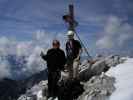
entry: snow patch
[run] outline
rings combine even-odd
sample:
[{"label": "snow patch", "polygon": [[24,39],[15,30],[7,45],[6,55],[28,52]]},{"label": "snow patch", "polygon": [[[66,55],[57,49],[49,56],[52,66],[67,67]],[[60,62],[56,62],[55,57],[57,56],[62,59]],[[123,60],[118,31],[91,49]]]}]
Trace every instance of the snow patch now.
[{"label": "snow patch", "polygon": [[133,58],[129,58],[122,64],[120,64],[115,67],[112,67],[106,74],[108,75],[116,78],[116,84],[115,82],[116,91],[111,95],[110,100],[132,100],[133,96],[133,88],[132,90],[133,84]]}]

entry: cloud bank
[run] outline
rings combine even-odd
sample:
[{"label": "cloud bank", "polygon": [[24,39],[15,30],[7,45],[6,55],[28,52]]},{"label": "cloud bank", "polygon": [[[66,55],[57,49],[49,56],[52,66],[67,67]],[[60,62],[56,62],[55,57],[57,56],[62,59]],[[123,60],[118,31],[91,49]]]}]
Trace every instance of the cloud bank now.
[{"label": "cloud bank", "polygon": [[10,39],[6,37],[1,37],[0,40],[0,74],[0,79],[7,77],[14,79],[19,79],[27,77],[42,70],[46,68],[46,63],[41,59],[40,54],[42,50],[45,54],[49,47],[51,47],[51,43],[54,38],[58,38],[57,39],[61,37],[63,39],[62,35],[58,34],[54,36],[47,33],[43,31],[38,31],[34,33],[33,34],[33,40],[29,41],[17,41],[13,39]]},{"label": "cloud bank", "polygon": [[[133,52],[133,50],[131,47],[131,42],[133,42],[130,38],[132,38],[130,36],[132,29],[131,29],[133,22],[132,20],[133,16],[132,10],[133,8],[133,0],[101,0],[74,0],[75,10],[75,15],[76,19],[79,23],[79,27],[77,27],[78,33],[81,34],[82,40],[85,40],[85,43],[89,45],[86,47],[90,49],[93,48],[91,51],[95,51],[94,54],[98,52],[97,48],[104,49],[104,50],[113,48],[113,50],[117,52],[115,53],[120,53],[121,49],[125,51]],[[49,32],[51,37],[55,37],[56,33],[67,31],[64,23],[62,19],[62,15],[63,15],[67,12],[69,0],[36,0],[11,0],[13,1],[7,0],[0,0],[0,36],[15,37],[17,37],[17,40],[30,40],[34,31],[40,29],[44,29]],[[124,53],[127,55],[133,54],[131,53]],[[117,46],[118,50],[114,50]],[[51,33],[55,31],[55,34]],[[36,38],[42,38],[40,37],[36,36],[38,37]],[[49,36],[45,36],[48,38]]]},{"label": "cloud bank", "polygon": [[115,16],[111,16],[107,19],[107,23],[106,23],[103,31],[102,32],[103,35],[96,41],[96,46],[101,49],[104,50],[104,49],[109,50],[113,50],[114,48],[114,52],[116,49],[116,52],[117,52],[116,48],[117,49],[120,49],[118,50],[123,49],[121,50],[127,52],[126,48],[124,47],[129,46],[128,49],[131,49],[132,52],[132,50],[130,46],[129,45],[131,40],[133,40],[133,28],[132,28],[133,26],[127,22],[125,20]]},{"label": "cloud bank", "polygon": [[[4,69],[1,73],[3,78],[5,76],[10,76],[14,77],[13,73],[17,73],[18,76],[25,76],[25,73],[30,73],[30,75],[35,72],[41,70],[45,67],[43,64],[44,63],[39,57],[39,52],[43,49],[45,53],[50,46],[51,39],[58,38],[61,40],[62,45],[65,44],[65,36],[63,36],[66,30],[65,24],[62,20],[62,15],[67,12],[68,1],[62,0],[22,0],[0,0],[0,55],[0,59],[1,70]],[[133,38],[132,34],[133,32],[133,24],[132,20],[133,16],[132,12],[133,6],[133,0],[101,0],[103,1],[97,0],[74,0],[76,20],[79,22],[79,27],[77,27],[77,31],[79,35],[87,47],[90,53],[94,55],[98,53],[108,52],[112,54],[112,52],[116,54],[133,55],[133,50],[132,46]],[[34,32],[39,29],[44,29],[50,33],[44,32],[40,32],[42,31]],[[12,37],[16,37],[16,40],[12,39]],[[20,73],[16,70],[14,69],[19,69]],[[17,64],[17,68],[13,67]],[[60,32],[63,34],[56,34]],[[41,65],[43,67],[37,67]]]}]

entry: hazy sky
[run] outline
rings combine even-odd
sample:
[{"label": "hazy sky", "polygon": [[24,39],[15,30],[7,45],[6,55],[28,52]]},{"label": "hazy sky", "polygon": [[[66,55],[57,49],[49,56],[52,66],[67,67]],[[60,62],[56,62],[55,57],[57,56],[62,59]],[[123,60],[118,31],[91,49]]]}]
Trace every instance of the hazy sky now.
[{"label": "hazy sky", "polygon": [[[74,1],[76,18],[79,23],[79,26],[77,27],[77,31],[83,41],[88,48],[90,48],[89,50],[94,53],[99,52],[114,52],[118,54],[120,53],[123,54],[132,54],[133,56],[133,45],[132,47],[133,39],[133,5],[133,0],[72,0]],[[65,34],[67,30],[66,26],[62,19],[62,15],[66,13],[67,11],[67,7],[69,3],[70,0],[0,0],[0,37],[4,36],[10,38],[17,38],[15,39],[19,41],[19,40],[24,41],[31,40],[33,36],[33,33],[37,31],[38,30],[43,30],[47,33],[54,36],[58,34],[60,34],[65,35]]]}]

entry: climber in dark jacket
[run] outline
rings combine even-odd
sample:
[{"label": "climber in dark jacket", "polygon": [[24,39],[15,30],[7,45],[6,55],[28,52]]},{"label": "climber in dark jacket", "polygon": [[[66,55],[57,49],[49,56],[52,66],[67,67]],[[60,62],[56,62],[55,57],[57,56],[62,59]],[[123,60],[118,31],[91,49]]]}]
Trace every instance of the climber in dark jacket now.
[{"label": "climber in dark jacket", "polygon": [[43,59],[47,62],[48,72],[48,96],[51,97],[57,97],[58,95],[58,91],[56,90],[60,90],[58,88],[58,84],[57,84],[60,78],[61,74],[61,70],[63,69],[66,62],[65,54],[63,50],[60,49],[60,42],[58,40],[54,40],[52,46],[53,44],[53,48],[48,50],[46,55],[45,56],[42,52],[41,55],[42,59]]}]

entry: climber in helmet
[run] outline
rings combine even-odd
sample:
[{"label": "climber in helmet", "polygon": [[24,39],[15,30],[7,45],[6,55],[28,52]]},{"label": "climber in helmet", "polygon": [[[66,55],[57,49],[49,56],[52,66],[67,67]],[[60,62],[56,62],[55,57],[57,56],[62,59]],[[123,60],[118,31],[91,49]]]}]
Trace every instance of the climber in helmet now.
[{"label": "climber in helmet", "polygon": [[43,51],[41,54],[42,59],[46,61],[47,62],[48,72],[48,97],[54,98],[59,96],[58,91],[59,89],[58,84],[57,84],[60,78],[61,74],[61,70],[63,69],[64,65],[66,62],[65,54],[63,50],[60,49],[60,42],[57,40],[53,40],[52,46],[53,46],[52,48],[48,50],[46,55],[44,55]]},{"label": "climber in helmet", "polygon": [[75,32],[70,30],[67,32],[67,35],[68,39],[66,43],[66,48],[67,62],[68,69],[69,73],[69,77],[73,79],[77,78],[78,76],[78,67],[80,60],[80,55],[82,51],[82,47],[79,41],[74,39],[74,36]]}]

